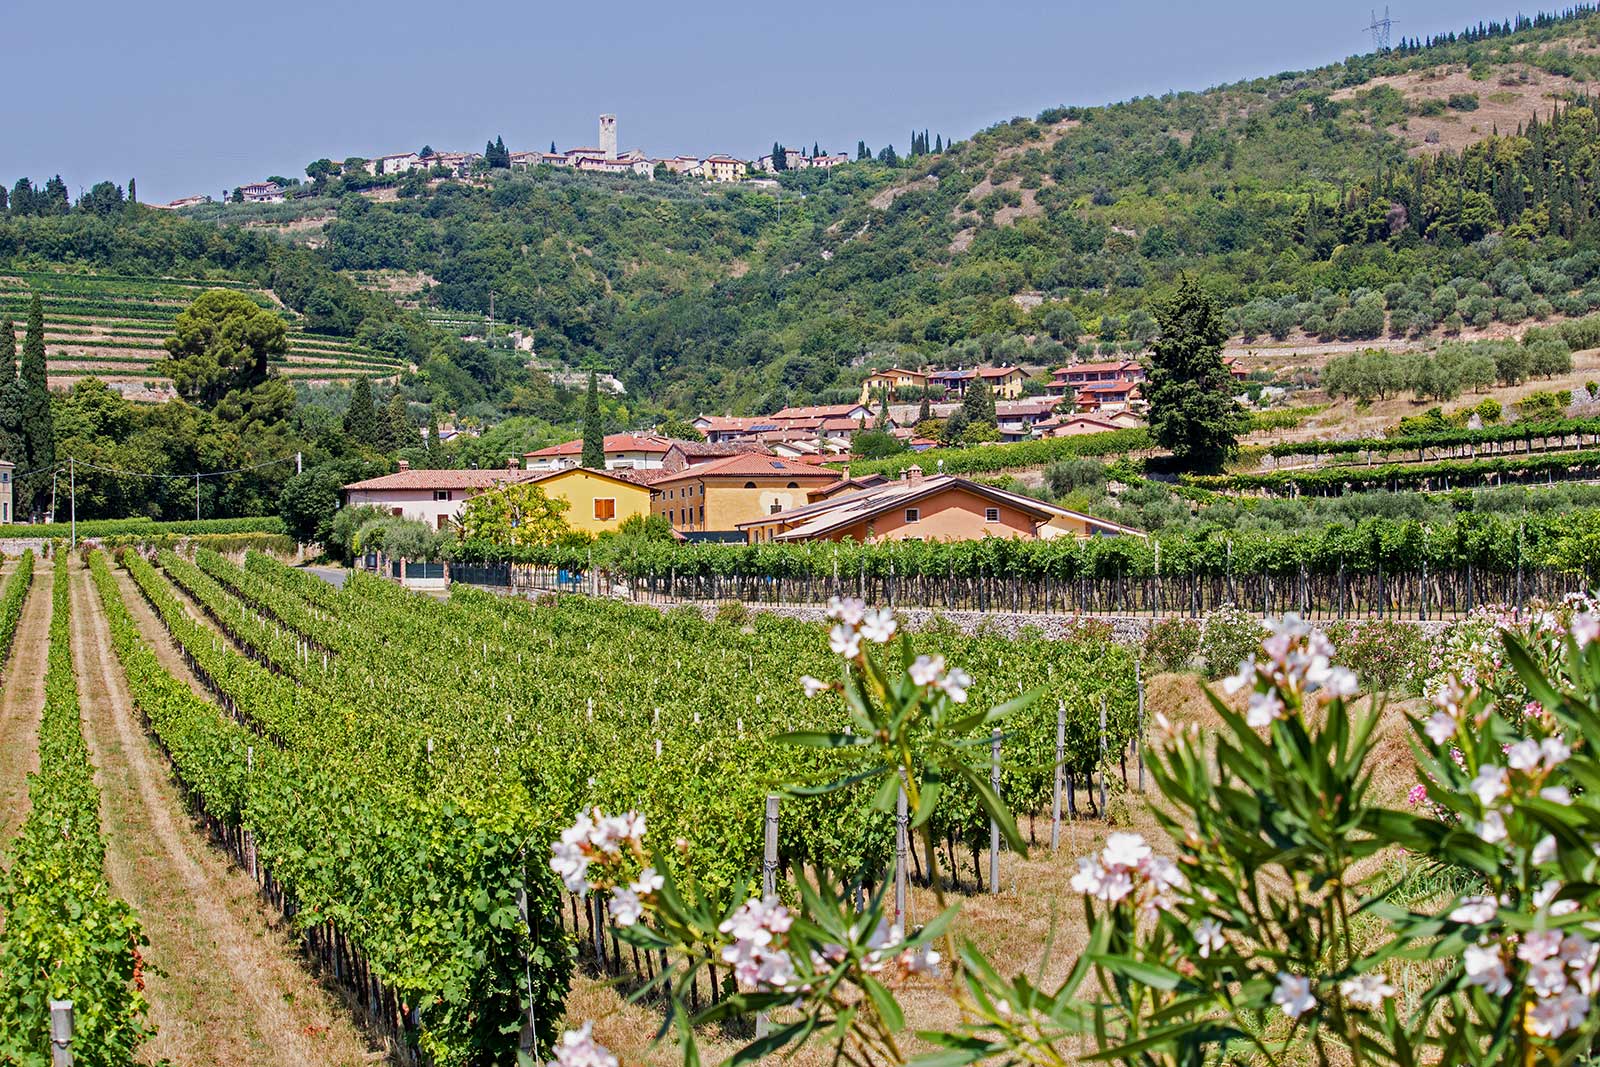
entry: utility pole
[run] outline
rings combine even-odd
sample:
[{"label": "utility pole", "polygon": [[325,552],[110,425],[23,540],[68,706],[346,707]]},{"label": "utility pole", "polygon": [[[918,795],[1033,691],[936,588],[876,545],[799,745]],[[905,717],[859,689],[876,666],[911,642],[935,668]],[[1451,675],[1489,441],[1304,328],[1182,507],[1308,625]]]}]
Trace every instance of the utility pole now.
[{"label": "utility pole", "polygon": [[303,453],[298,451],[297,451],[295,459],[296,463],[296,470],[298,475],[303,473]]},{"label": "utility pole", "polygon": [[75,496],[75,457],[69,457],[69,482],[71,526],[71,547],[75,550],[76,542],[76,519]]},{"label": "utility pole", "polygon": [[489,312],[487,334],[488,340],[492,341],[493,329],[495,314],[494,304],[495,300],[495,291],[491,289],[489,295]]},{"label": "utility pole", "polygon": [[198,472],[195,477],[195,518],[197,522],[201,519],[200,479]]}]

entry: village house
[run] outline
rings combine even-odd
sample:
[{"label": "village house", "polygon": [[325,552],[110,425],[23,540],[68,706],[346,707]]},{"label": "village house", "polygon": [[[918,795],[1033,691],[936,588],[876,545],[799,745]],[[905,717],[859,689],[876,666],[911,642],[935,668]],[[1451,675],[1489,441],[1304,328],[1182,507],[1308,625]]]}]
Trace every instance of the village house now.
[{"label": "village house", "polygon": [[340,489],[344,506],[374,505],[393,515],[425,523],[436,529],[443,529],[458,519],[467,500],[484,491],[524,479],[527,474],[517,468],[480,470],[412,470],[403,459],[398,472],[345,485]]},{"label": "village house", "polygon": [[820,499],[799,507],[754,517],[738,524],[750,543],[854,540],[865,544],[901,540],[928,541],[978,540],[987,537],[1046,539],[1065,536],[1145,536],[1139,531],[960,477],[945,475],[925,477],[920,466],[911,466],[899,479],[852,492],[819,493]]},{"label": "village house", "polygon": [[720,442],[673,440],[662,460],[661,469],[676,473],[692,467],[734,455],[746,453],[759,454],[771,454],[765,443],[755,440],[741,440]]},{"label": "village house", "polygon": [[[651,434],[618,433],[604,436],[603,443],[606,469],[660,469],[672,443],[670,439]],[[583,443],[580,438],[524,454],[524,459],[530,471],[549,471],[581,466]]]},{"label": "village house", "polygon": [[377,176],[405,173],[424,167],[423,159],[417,153],[412,152],[380,156],[369,162]]},{"label": "village house", "polygon": [[1141,382],[1145,380],[1145,373],[1142,364],[1134,360],[1121,360],[1078,363],[1054,370],[1047,391],[1053,396],[1075,396],[1080,387],[1105,382]]},{"label": "village house", "polygon": [[284,202],[285,196],[283,188],[273,182],[256,182],[243,185],[239,187],[239,193],[242,200],[247,203],[269,203]]},{"label": "village house", "polygon": [[737,181],[744,177],[747,171],[747,165],[742,161],[723,155],[712,155],[701,161],[702,176],[708,181],[723,182]]},{"label": "village house", "polygon": [[1145,423],[1136,413],[1125,410],[1100,414],[1072,414],[1053,418],[1035,425],[1034,432],[1037,437],[1065,437],[1141,426]]},{"label": "village house", "polygon": [[10,524],[16,520],[13,511],[14,495],[14,463],[7,461],[0,461],[0,524]]},{"label": "village house", "polygon": [[809,490],[829,485],[839,480],[838,472],[796,460],[745,452],[696,466],[652,482],[652,512],[669,520],[674,530],[687,536],[736,532],[740,523],[804,504]]},{"label": "village house", "polygon": [[1048,396],[1014,400],[996,400],[995,408],[997,427],[1003,441],[1023,440],[1031,437],[1035,426],[1052,418],[1056,409],[1064,403],[1064,398]]},{"label": "village house", "polygon": [[891,368],[870,373],[863,381],[859,404],[868,405],[873,398],[887,392],[891,398],[919,393],[928,387],[928,376],[920,372],[898,368]]},{"label": "village house", "polygon": [[649,487],[625,476],[626,472],[611,473],[575,467],[527,475],[525,480],[540,487],[549,498],[564,500],[569,506],[563,517],[570,528],[593,535],[617,531],[622,523],[633,517],[648,517],[651,512],[651,491]]},{"label": "village house", "polygon": [[1091,413],[1108,413],[1120,411],[1133,411],[1143,406],[1142,392],[1137,382],[1097,382],[1080,387],[1075,395],[1074,402],[1077,411]]},{"label": "village house", "polygon": [[691,422],[692,426],[704,436],[709,443],[717,443],[738,440],[752,435],[755,427],[762,424],[764,420],[759,417],[744,417],[700,415]]},{"label": "village house", "polygon": [[932,371],[927,376],[929,386],[958,398],[964,396],[969,384],[981,377],[991,389],[997,398],[1011,399],[1021,397],[1027,376],[1020,368],[985,366],[976,368]]}]

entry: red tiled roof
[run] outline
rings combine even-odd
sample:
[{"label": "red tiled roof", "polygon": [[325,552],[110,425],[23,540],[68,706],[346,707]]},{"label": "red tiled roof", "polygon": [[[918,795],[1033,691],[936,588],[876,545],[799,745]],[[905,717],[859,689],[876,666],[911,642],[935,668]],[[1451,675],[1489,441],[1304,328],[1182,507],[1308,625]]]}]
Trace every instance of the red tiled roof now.
[{"label": "red tiled roof", "polygon": [[758,454],[742,453],[708,463],[695,466],[657,481],[657,485],[676,480],[712,477],[757,477],[818,478],[830,481],[837,480],[838,472],[808,463]]},{"label": "red tiled roof", "polygon": [[[673,442],[669,439],[653,435],[621,433],[604,436],[603,449],[606,453],[629,451],[638,451],[664,454]],[[581,454],[583,447],[581,438],[524,454],[529,457],[551,457]]]},{"label": "red tiled roof", "polygon": [[987,378],[1002,378],[1010,375],[1014,373],[1023,373],[1019,367],[1012,366],[1010,367],[981,367],[977,368],[977,373],[981,376]]},{"label": "red tiled roof", "polygon": [[407,470],[344,485],[344,490],[409,490],[490,488],[503,483],[522,481],[529,477],[529,472],[521,470],[481,469],[452,469],[448,470]]},{"label": "red tiled roof", "polygon": [[801,419],[843,417],[864,407],[857,403],[787,407],[769,416],[766,421],[789,421]]}]

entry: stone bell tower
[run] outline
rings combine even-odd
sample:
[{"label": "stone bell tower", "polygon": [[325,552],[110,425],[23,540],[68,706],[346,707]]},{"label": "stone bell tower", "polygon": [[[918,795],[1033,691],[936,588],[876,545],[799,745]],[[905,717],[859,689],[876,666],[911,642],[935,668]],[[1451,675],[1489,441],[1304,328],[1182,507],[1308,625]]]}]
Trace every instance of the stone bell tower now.
[{"label": "stone bell tower", "polygon": [[616,116],[612,114],[601,114],[599,118],[599,147],[604,157],[609,160],[617,159],[617,145]]}]

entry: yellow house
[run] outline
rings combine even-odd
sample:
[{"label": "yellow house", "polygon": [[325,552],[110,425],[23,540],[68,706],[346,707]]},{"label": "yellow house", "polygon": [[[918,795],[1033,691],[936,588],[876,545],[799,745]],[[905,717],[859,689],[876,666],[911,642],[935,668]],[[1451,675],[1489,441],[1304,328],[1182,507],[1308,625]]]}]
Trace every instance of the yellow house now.
[{"label": "yellow house", "polygon": [[919,372],[900,368],[891,368],[874,372],[864,379],[859,404],[868,405],[874,397],[885,392],[893,396],[898,395],[905,396],[925,388],[928,383],[927,376]]},{"label": "yellow house", "polygon": [[651,512],[651,491],[645,486],[609,472],[574,467],[531,477],[528,481],[539,486],[549,497],[567,501],[569,508],[564,517],[572,529],[592,534],[615,531],[631,516],[648,516]]},{"label": "yellow house", "polygon": [[698,465],[652,483],[652,511],[668,519],[674,530],[684,534],[735,531],[740,523],[807,504],[809,491],[833,484],[841,478],[836,471],[800,461],[768,455],[745,453]]},{"label": "yellow house", "polygon": [[977,368],[977,375],[987,382],[997,399],[1015,399],[1022,395],[1027,375],[1019,368],[1014,366],[1008,367],[985,366]]}]

